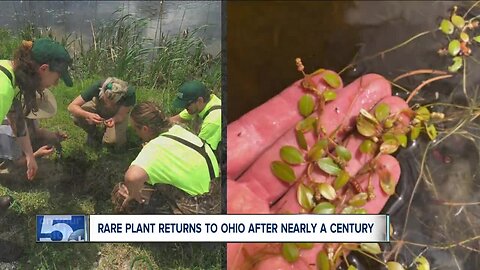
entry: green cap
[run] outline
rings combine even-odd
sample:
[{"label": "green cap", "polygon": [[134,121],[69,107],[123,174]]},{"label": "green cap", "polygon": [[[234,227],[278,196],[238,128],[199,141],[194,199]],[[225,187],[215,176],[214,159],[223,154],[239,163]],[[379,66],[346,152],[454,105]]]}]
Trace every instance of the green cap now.
[{"label": "green cap", "polygon": [[51,70],[61,73],[61,78],[67,86],[71,87],[73,84],[72,79],[69,73],[68,68],[73,62],[69,54],[65,48],[61,44],[51,39],[45,38],[34,40],[32,50],[33,59],[39,64],[48,64]]},{"label": "green cap", "polygon": [[189,81],[180,86],[179,92],[176,94],[176,98],[173,103],[174,107],[181,108],[185,108],[200,97],[205,97],[207,94],[207,90],[204,84],[198,81]]}]

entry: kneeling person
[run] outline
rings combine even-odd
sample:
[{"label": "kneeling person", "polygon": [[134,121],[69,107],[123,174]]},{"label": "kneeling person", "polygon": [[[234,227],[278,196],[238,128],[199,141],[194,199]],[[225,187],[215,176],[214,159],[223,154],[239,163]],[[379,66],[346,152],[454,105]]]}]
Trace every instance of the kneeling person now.
[{"label": "kneeling person", "polygon": [[[96,83],[82,93],[69,104],[68,109],[72,115],[75,123],[87,132],[87,144],[92,146],[98,144],[101,138],[103,143],[112,145],[121,146],[125,145],[127,139],[126,135],[128,124],[128,115],[132,107],[136,102],[135,90],[122,80],[112,77],[110,77],[105,80]],[[105,130],[98,131],[97,126],[101,126],[105,124]]]},{"label": "kneeling person", "polygon": [[[158,188],[162,196],[166,197],[169,202],[173,202],[174,213],[193,213],[208,212],[208,207],[201,206],[200,197],[212,191],[213,187],[218,185],[219,168],[218,163],[213,152],[208,144],[203,143],[199,137],[178,125],[172,125],[154,102],[144,102],[135,106],[131,113],[131,122],[137,134],[146,144],[125,174],[124,185],[119,191],[126,199],[126,203],[133,199],[140,203],[148,203],[151,195],[144,192],[146,184]],[[215,205],[221,205],[218,200]]]}]

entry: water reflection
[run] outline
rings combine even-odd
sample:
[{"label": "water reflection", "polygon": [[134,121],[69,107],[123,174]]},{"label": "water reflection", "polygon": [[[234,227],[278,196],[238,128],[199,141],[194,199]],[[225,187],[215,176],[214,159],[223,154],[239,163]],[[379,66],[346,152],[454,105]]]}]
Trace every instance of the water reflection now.
[{"label": "water reflection", "polygon": [[1,1],[0,6],[0,25],[15,31],[24,27],[26,23],[32,23],[36,26],[44,28],[51,27],[55,36],[60,37],[69,33],[82,34],[86,42],[91,42],[91,23],[96,24],[103,20],[110,20],[115,18],[114,12],[120,8],[123,9],[124,14],[131,14],[150,19],[147,26],[146,37],[153,39],[161,33],[165,35],[177,35],[187,29],[191,30],[202,26],[206,26],[198,33],[204,40],[207,46],[207,52],[215,55],[220,52],[221,30],[221,3],[216,1]]}]

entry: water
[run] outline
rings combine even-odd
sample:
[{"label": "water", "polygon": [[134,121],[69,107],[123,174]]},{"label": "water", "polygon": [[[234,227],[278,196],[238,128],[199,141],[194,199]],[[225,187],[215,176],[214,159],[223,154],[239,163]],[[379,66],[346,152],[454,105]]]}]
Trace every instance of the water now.
[{"label": "water", "polygon": [[121,8],[124,14],[129,13],[140,17],[149,19],[145,36],[154,39],[161,31],[165,35],[176,35],[186,30],[190,30],[204,26],[199,33],[207,47],[207,52],[215,55],[219,53],[221,48],[221,3],[214,1],[1,1],[0,6],[0,25],[15,31],[23,28],[25,24],[29,22],[43,29],[50,27],[56,37],[61,37],[67,33],[82,34],[87,42],[91,42],[92,38],[91,24],[96,25],[102,21],[116,18],[113,12]]},{"label": "water", "polygon": [[[437,29],[442,18],[449,17],[453,6],[459,5],[459,14],[463,14],[474,2],[449,2],[441,1],[413,2],[387,1],[287,2],[247,2],[228,2],[227,47],[228,123],[238,119],[241,115],[258,106],[301,77],[295,66],[295,57],[301,57],[308,73],[318,68],[326,68],[339,71],[355,59],[360,59],[393,47],[421,32]],[[478,119],[468,124],[463,130],[463,136],[455,135],[438,144],[427,152],[424,171],[425,175],[417,184],[421,159],[427,145],[427,140],[419,140],[397,155],[402,167],[402,176],[396,192],[384,209],[383,213],[390,213],[395,233],[394,238],[426,245],[418,246],[404,244],[393,258],[409,266],[417,254],[422,254],[429,259],[432,269],[477,269],[480,264],[480,240],[466,242],[464,246],[444,250],[437,247],[478,236],[480,231],[480,205],[462,206],[445,205],[444,202],[480,202],[480,181],[478,172],[480,142],[474,137],[479,134]],[[345,84],[366,73],[378,73],[390,79],[409,71],[421,68],[446,70],[451,63],[451,57],[439,57],[437,50],[447,45],[448,41],[444,34],[438,31],[433,34],[428,34],[397,50],[361,63],[342,74]],[[467,104],[463,93],[461,74],[456,74],[453,78],[433,83],[423,88],[417,100],[423,104],[430,102],[452,102],[456,104]],[[479,64],[472,60],[467,61],[467,93],[473,97],[480,78]],[[453,117],[451,121],[440,124],[439,128],[452,128],[459,122],[463,111],[436,105],[435,109]],[[408,89],[413,89],[423,81],[434,75],[405,78],[398,82]],[[352,253],[351,259],[359,263],[359,269],[378,269],[378,265]],[[476,7],[470,12],[470,16],[480,15],[480,8]],[[479,54],[478,46],[472,45],[472,56]],[[385,248],[394,248],[395,242]],[[408,210],[410,198],[413,204]],[[399,95],[405,97],[400,90]]]}]

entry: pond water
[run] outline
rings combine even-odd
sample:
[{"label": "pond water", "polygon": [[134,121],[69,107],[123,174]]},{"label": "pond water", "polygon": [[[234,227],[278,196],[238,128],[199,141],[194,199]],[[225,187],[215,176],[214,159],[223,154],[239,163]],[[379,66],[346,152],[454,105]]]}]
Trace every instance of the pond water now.
[{"label": "pond water", "polygon": [[92,42],[91,21],[94,25],[102,21],[116,18],[113,12],[119,9],[123,9],[123,14],[132,14],[142,18],[150,19],[147,26],[146,37],[153,38],[161,32],[165,35],[177,35],[186,29],[191,30],[202,27],[198,33],[207,46],[207,52],[215,55],[219,53],[221,48],[221,3],[216,1],[0,1],[0,25],[12,30],[19,30],[29,22],[44,29],[50,26],[53,31],[54,35],[60,37],[69,33],[82,34],[87,42]]},{"label": "pond water", "polygon": [[[458,5],[458,14],[463,15],[474,2],[420,1],[323,1],[319,2],[297,1],[293,2],[283,1],[267,2],[248,1],[244,2],[228,2],[227,7],[228,20],[227,29],[227,59],[228,123],[236,120],[243,114],[263,103],[301,77],[295,66],[295,57],[301,57],[307,73],[320,68],[325,68],[339,71],[355,59],[361,59],[393,47],[422,32],[437,29],[442,19],[450,17],[454,5]],[[478,238],[480,230],[480,205],[448,206],[441,202],[480,202],[479,158],[478,118],[461,128],[462,132],[430,145],[425,159],[424,176],[418,182],[422,155],[427,148],[427,141],[420,139],[397,155],[402,167],[402,175],[397,191],[382,212],[390,213],[396,239],[413,242],[421,245],[395,245],[400,248],[395,258],[409,267],[415,256],[422,254],[429,259],[432,269],[477,269],[480,264],[480,242]],[[367,61],[361,62],[341,75],[345,84],[365,73],[378,73],[391,80],[401,74],[418,69],[437,69],[445,71],[452,62],[451,57],[437,55],[438,49],[447,47],[449,41],[440,30],[422,36],[398,49]],[[423,88],[417,100],[423,104],[434,102],[449,102],[466,105],[462,87],[462,73],[447,80],[438,81]],[[467,60],[467,93],[472,100],[479,83],[478,45],[472,44],[472,57]],[[435,105],[432,110],[443,112],[452,120],[439,124],[438,129],[445,130],[456,126],[465,116],[465,110]],[[424,80],[436,76],[431,74],[409,77],[398,82],[405,88],[412,90]],[[359,262],[359,269],[378,269],[378,265],[354,255],[351,260]],[[474,238],[462,245],[444,250],[438,247]],[[480,10],[478,6],[471,10],[467,18],[479,15]],[[398,95],[405,97],[402,91],[395,89]],[[395,248],[393,242],[387,248]],[[474,35],[480,35],[478,28]],[[408,207],[411,198],[413,204]]]}]

